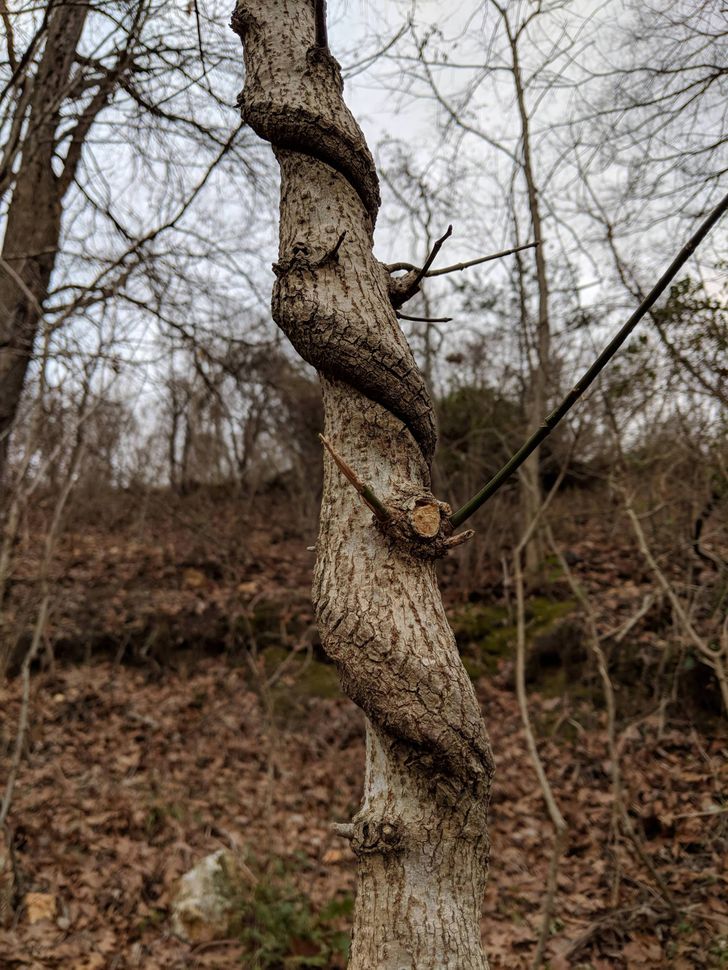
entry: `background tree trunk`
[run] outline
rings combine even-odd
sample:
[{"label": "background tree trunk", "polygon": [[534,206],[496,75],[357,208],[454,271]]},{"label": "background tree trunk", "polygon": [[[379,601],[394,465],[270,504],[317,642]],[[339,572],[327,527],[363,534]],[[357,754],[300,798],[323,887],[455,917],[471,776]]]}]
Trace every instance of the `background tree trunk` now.
[{"label": "background tree trunk", "polygon": [[[50,14],[45,48],[36,76],[26,78],[25,84],[30,86],[29,113],[19,169],[9,207],[0,268],[0,481],[3,473],[8,439],[17,411],[58,248],[61,224],[61,205],[69,180],[55,175],[52,165],[55,153],[61,105],[67,89],[77,47],[89,9],[87,4],[80,3],[70,6],[60,5]],[[24,113],[25,105],[22,98],[16,110]]]},{"label": "background tree trunk", "polygon": [[[274,145],[281,169],[280,252],[273,298],[273,315],[301,355],[320,370],[324,393],[326,434],[335,448],[392,510],[394,520],[381,529],[335,465],[327,456],[313,599],[324,647],[339,668],[343,689],[367,713],[368,737],[364,799],[353,825],[352,843],[358,859],[358,889],[350,967],[360,970],[430,970],[486,968],[480,941],[480,911],[487,873],[487,803],[492,771],[491,753],[475,696],[445,617],[433,565],[446,533],[447,516],[429,492],[430,464],[435,442],[432,408],[424,382],[398,325],[390,299],[390,275],[372,254],[372,232],[378,206],[378,185],[374,166],[360,130],[343,103],[339,67],[325,48],[315,45],[314,10],[310,0],[240,0],[232,23],[245,45],[246,81],[242,99],[244,120]],[[429,544],[406,527],[417,504],[438,510],[441,525]]]},{"label": "background tree trunk", "polygon": [[[533,164],[530,116],[527,107],[518,47],[518,33],[514,34],[506,13],[501,12],[508,39],[511,56],[511,65],[521,130],[521,165],[526,186],[533,238],[540,243],[534,250],[538,296],[538,313],[533,352],[533,365],[529,370],[525,413],[528,429],[537,428],[546,415],[549,391],[549,379],[551,372],[551,337],[548,282],[539,195]],[[543,499],[540,474],[540,449],[536,449],[523,467],[523,482],[522,495],[523,517],[522,528],[524,532],[530,524],[537,521]],[[533,577],[541,567],[544,554],[540,525],[532,530],[532,536],[525,549],[526,570]]]}]

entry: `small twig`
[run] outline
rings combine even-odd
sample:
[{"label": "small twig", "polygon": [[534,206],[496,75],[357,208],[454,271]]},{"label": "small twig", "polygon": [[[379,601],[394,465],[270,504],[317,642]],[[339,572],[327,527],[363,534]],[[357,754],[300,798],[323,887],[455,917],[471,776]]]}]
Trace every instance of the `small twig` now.
[{"label": "small twig", "polygon": [[607,659],[601,646],[595,613],[584,589],[578,582],[572,572],[565,557],[556,542],[550,526],[546,523],[545,532],[547,539],[573,594],[581,605],[585,615],[589,646],[594,657],[602,685],[607,713],[607,737],[612,787],[612,800],[611,833],[614,846],[615,870],[612,905],[617,906],[619,891],[619,871],[616,864],[617,856],[616,847],[619,836],[619,823],[624,807],[624,803],[619,756],[616,741],[616,702],[613,685],[610,678]]},{"label": "small twig", "polygon": [[340,235],[337,241],[332,250],[327,253],[323,261],[327,262],[337,257],[340,248],[347,234],[345,229]]},{"label": "small twig", "polygon": [[516,647],[515,680],[517,700],[528,749],[554,831],[554,844],[544,900],[541,927],[532,965],[533,970],[537,970],[542,964],[556,897],[559,862],[566,846],[568,838],[568,826],[562,814],[540,757],[530,717],[526,685],[526,629],[524,584],[522,565],[522,555],[532,536],[558,491],[565,475],[568,464],[568,458],[560,470],[556,481],[528,524],[513,553],[514,583],[516,598]]},{"label": "small twig", "polygon": [[321,49],[328,50],[327,18],[326,15],[326,0],[315,0],[315,47]]},{"label": "small twig", "polygon": [[453,228],[450,224],[446,231],[434,244],[431,251],[417,277],[414,283],[418,284],[424,277],[428,275],[428,271],[435,259],[445,241],[452,235]]},{"label": "small twig", "polygon": [[32,304],[38,314],[42,317],[44,313],[42,306],[35,295],[22,278],[4,258],[0,257],[0,265],[22,291],[24,295]]},{"label": "small twig", "polygon": [[728,807],[723,807],[717,806],[714,808],[709,810],[677,814],[672,816],[673,820],[684,819],[690,819],[704,817],[716,816],[722,814],[728,813]]},{"label": "small twig", "polygon": [[474,535],[476,531],[469,529],[444,540],[444,546],[450,549],[458,546],[470,540]]},{"label": "small twig", "polygon": [[[444,243],[452,235],[452,225],[449,225],[446,231],[440,238],[436,240],[425,262],[421,268],[412,267],[411,278],[407,276],[393,281],[392,285],[397,286],[396,295],[396,303],[393,297],[395,307],[401,306],[417,293],[421,282],[428,275],[428,271]],[[391,268],[387,267],[391,273]]]},{"label": "small twig", "polygon": [[397,318],[408,321],[434,323],[446,323],[451,322],[453,318],[447,317],[435,318],[406,315],[397,311],[396,314]]},{"label": "small twig", "polygon": [[622,489],[625,509],[630,520],[640,551],[648,566],[656,577],[658,584],[670,603],[674,615],[682,628],[684,633],[707,665],[712,668],[718,681],[724,707],[728,714],[728,671],[726,667],[726,656],[728,656],[728,634],[719,650],[712,650],[705,639],[698,634],[683,606],[667,578],[655,559],[648,545],[643,528],[626,492]]},{"label": "small twig", "polygon": [[193,4],[196,26],[197,38],[203,77],[207,80],[208,76],[202,37],[201,25],[199,9],[197,0],[193,0]]},{"label": "small twig", "polygon": [[568,842],[568,830],[564,824],[563,828],[556,828],[554,839],[553,850],[548,870],[545,899],[543,911],[541,928],[537,945],[532,962],[532,970],[538,970],[543,963],[544,953],[550,931],[558,883],[558,874],[560,861]]},{"label": "small twig", "polygon": [[426,277],[430,278],[455,272],[463,271],[468,268],[511,255],[526,250],[537,247],[541,245],[541,240],[537,241],[492,254],[456,264],[436,270],[432,270],[426,273]]},{"label": "small twig", "polygon": [[22,758],[23,748],[29,720],[30,682],[30,668],[42,642],[42,635],[46,621],[49,603],[49,598],[46,594],[41,603],[35,626],[31,645],[23,661],[21,669],[22,685],[22,698],[14,749],[9,770],[2,802],[0,806],[0,830],[4,825],[8,815],[13,796],[17,776]]},{"label": "small twig", "polygon": [[[430,278],[455,272],[459,272],[471,267],[508,256],[541,245],[541,241],[536,241],[527,244],[455,264],[436,270],[431,270],[425,273],[425,278]],[[402,270],[415,272],[419,269],[413,264],[405,262],[400,262],[387,265],[387,271],[391,273]]]},{"label": "small twig", "polygon": [[126,716],[129,720],[140,723],[157,731],[160,727],[159,722],[150,717],[141,714],[131,709],[126,711]]},{"label": "small twig", "polygon": [[354,825],[351,823],[339,823],[333,822],[330,826],[332,833],[346,839],[351,840],[354,836]]},{"label": "small twig", "polygon": [[361,481],[353,470],[337,452],[332,445],[324,435],[319,434],[319,438],[344,476],[352,485],[379,521],[386,522],[392,517],[385,504],[380,500],[371,487]]},{"label": "small twig", "polygon": [[657,598],[654,593],[649,593],[644,596],[641,606],[638,611],[630,618],[618,627],[611,629],[600,635],[600,641],[613,638],[616,643],[621,643],[627,635],[647,613],[653,606]]},{"label": "small twig", "polygon": [[720,202],[683,247],[649,293],[564,399],[544,420],[542,424],[477,494],[451,517],[452,524],[456,527],[460,525],[475,512],[495,493],[528,458],[551,433],[595,380],[671,282],[699,245],[728,209],[728,193]]},{"label": "small twig", "polygon": [[521,560],[523,539],[514,554],[514,578],[516,595],[517,635],[516,666],[516,693],[528,749],[555,832],[554,845],[544,901],[540,934],[532,964],[533,970],[541,966],[554,906],[557,885],[558,865],[568,837],[567,824],[560,810],[540,758],[529,714],[525,682],[526,640],[525,625],[525,599]]},{"label": "small twig", "polygon": [[235,946],[240,946],[240,939],[224,939],[222,938],[213,940],[201,942],[192,947],[191,952],[197,954],[209,951],[214,949]]}]

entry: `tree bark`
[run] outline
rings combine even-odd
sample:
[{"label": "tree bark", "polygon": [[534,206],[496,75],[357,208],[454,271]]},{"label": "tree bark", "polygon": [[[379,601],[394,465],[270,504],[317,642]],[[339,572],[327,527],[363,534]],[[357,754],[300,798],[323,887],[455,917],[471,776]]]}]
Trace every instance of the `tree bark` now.
[{"label": "tree bark", "polygon": [[[488,966],[480,943],[480,913],[488,866],[487,803],[494,764],[475,694],[459,659],[437,586],[434,563],[447,544],[447,508],[428,491],[435,434],[432,407],[423,379],[400,330],[390,298],[390,275],[372,254],[372,235],[379,202],[377,174],[362,134],[343,102],[340,69],[327,50],[316,46],[312,0],[239,0],[232,25],[243,41],[247,79],[241,101],[244,120],[273,145],[281,170],[280,250],[273,296],[273,316],[303,357],[318,368],[323,386],[326,436],[345,462],[381,497],[391,516],[378,524],[332,459],[327,455],[313,598],[324,648],[338,666],[343,689],[367,715],[367,757],[363,803],[353,822],[352,844],[357,857],[358,885],[350,966],[353,970],[482,970]],[[420,527],[434,509],[434,527]]]},{"label": "tree bark", "polygon": [[24,83],[31,86],[28,109],[27,132],[24,138],[21,159],[9,207],[0,266],[0,481],[3,475],[9,435],[16,415],[54,265],[60,237],[62,201],[68,182],[54,173],[53,166],[62,103],[66,93],[77,47],[90,8],[85,2],[57,5],[49,18],[45,47],[35,77],[27,77]]}]

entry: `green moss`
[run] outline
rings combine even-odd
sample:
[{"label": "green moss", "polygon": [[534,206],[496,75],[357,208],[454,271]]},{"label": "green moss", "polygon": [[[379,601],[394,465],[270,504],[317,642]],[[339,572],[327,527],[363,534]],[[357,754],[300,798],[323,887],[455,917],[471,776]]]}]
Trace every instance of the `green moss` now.
[{"label": "green moss", "polygon": [[170,818],[181,822],[187,817],[184,805],[174,802],[167,803],[159,799],[154,799],[149,803],[144,822],[145,833],[150,840],[158,838],[166,831]]},{"label": "green moss", "polygon": [[247,618],[251,637],[259,646],[279,640],[281,635],[281,606],[278,602],[265,600],[257,603],[252,612]]},{"label": "green moss", "polygon": [[505,608],[492,605],[470,604],[451,615],[451,624],[467,671],[473,679],[496,671],[500,660],[509,654],[511,643],[515,641],[515,628],[511,623],[508,612]]},{"label": "green moss", "polygon": [[301,674],[298,680],[298,684],[302,692],[307,695],[313,697],[331,698],[340,696],[341,692],[338,674],[335,667],[331,664],[327,664],[313,659]]},{"label": "green moss", "polygon": [[322,662],[304,655],[291,656],[290,651],[283,646],[269,646],[263,654],[266,676],[272,677],[285,662],[285,669],[281,677],[276,681],[273,691],[274,695],[292,693],[300,697],[316,697],[329,698],[341,695],[337,670],[332,664]]},{"label": "green moss", "polygon": [[482,639],[493,631],[510,623],[508,610],[499,606],[476,604],[469,604],[452,615],[451,622],[456,637],[465,641]]},{"label": "green moss", "polygon": [[353,908],[353,899],[349,893],[341,893],[316,913],[309,898],[294,887],[290,871],[281,859],[271,859],[263,869],[251,858],[248,863],[256,876],[254,887],[244,886],[234,900],[231,933],[245,945],[245,966],[255,970],[282,970],[289,967],[306,968],[322,967],[344,968],[349,950],[349,936],[347,930]]},{"label": "green moss", "polygon": [[[472,679],[496,672],[502,660],[511,655],[515,649],[517,632],[513,619],[505,607],[495,605],[469,604],[452,615],[451,624],[462,655],[463,663]],[[573,599],[557,601],[542,596],[530,598],[526,604],[526,635],[529,643],[550,630],[573,611],[577,605]]]}]

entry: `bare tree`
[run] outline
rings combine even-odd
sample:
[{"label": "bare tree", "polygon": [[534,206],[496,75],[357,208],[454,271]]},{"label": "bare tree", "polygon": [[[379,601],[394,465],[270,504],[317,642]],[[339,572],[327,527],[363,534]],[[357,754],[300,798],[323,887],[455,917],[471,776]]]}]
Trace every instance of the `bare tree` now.
[{"label": "bare tree", "polygon": [[[22,3],[4,15],[5,56],[0,55],[0,222],[3,226],[0,260],[0,473],[40,329],[47,329],[51,339],[50,354],[56,353],[64,330],[81,318],[92,327],[99,305],[113,299],[130,311],[127,316],[153,315],[165,326],[189,325],[189,312],[182,311],[180,277],[196,284],[195,266],[200,257],[196,236],[184,219],[213,186],[215,169],[227,162],[236,162],[228,177],[248,183],[257,172],[254,157],[244,150],[245,138],[237,131],[230,135],[227,114],[233,106],[231,40],[226,38],[219,23],[205,15],[199,39],[192,43],[176,5],[166,0],[136,0],[132,3],[50,0],[45,4]],[[229,257],[222,234],[208,245],[207,256],[219,265]],[[112,148],[115,132],[124,132]]]}]

